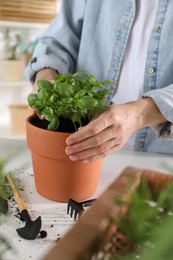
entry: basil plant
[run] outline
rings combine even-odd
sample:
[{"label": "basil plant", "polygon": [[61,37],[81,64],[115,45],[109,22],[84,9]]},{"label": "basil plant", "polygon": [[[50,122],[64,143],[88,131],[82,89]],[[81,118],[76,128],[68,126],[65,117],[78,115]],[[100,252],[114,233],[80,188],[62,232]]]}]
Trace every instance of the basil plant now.
[{"label": "basil plant", "polygon": [[60,122],[60,118],[65,118],[71,120],[77,130],[77,125],[82,126],[84,122],[89,122],[94,115],[99,112],[103,110],[106,106],[106,97],[110,91],[107,87],[108,84],[114,86],[114,83],[108,80],[100,82],[92,75],[84,73],[83,71],[79,71],[73,74],[66,73],[64,74],[58,74],[56,75],[53,83],[46,80],[40,80],[37,82],[38,86],[38,93],[31,93],[28,97],[28,102],[29,106],[33,108],[38,116],[43,116],[49,123],[47,129],[53,131],[57,130]]}]

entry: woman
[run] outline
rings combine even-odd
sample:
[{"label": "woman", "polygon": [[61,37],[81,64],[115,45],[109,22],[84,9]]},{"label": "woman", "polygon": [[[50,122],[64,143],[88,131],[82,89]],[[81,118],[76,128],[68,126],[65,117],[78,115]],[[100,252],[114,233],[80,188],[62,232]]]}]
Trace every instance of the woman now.
[{"label": "woman", "polygon": [[74,72],[80,69],[92,74],[99,80],[107,79],[116,82],[116,92],[112,91],[108,98],[108,107],[104,112],[86,126],[70,136],[67,140],[66,153],[72,161],[81,160],[85,163],[104,157],[112,152],[123,149],[171,154],[173,153],[173,55],[172,47],[173,39],[173,31],[172,27],[173,21],[173,0],[126,0],[122,1],[114,0],[62,0],[60,13],[52,22],[41,38],[36,48],[32,59],[26,69],[26,76],[36,85],[37,80],[42,79],[53,80],[56,73]]}]

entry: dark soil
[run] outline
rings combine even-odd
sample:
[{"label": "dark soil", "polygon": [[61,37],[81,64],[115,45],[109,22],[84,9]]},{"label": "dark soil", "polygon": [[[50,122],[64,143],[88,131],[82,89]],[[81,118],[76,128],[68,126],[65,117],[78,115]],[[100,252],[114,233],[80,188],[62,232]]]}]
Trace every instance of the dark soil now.
[{"label": "dark soil", "polygon": [[[76,130],[73,124],[69,119],[59,118],[60,123],[58,129],[56,130],[57,132],[72,133],[76,131]],[[49,123],[48,121],[44,119],[44,120],[39,119],[39,117],[35,116],[37,117],[35,117],[30,120],[31,124],[32,124],[37,127],[44,129],[47,129],[47,127]],[[77,129],[79,126],[77,123],[76,125]],[[86,123],[82,124],[85,125],[86,125]]]}]

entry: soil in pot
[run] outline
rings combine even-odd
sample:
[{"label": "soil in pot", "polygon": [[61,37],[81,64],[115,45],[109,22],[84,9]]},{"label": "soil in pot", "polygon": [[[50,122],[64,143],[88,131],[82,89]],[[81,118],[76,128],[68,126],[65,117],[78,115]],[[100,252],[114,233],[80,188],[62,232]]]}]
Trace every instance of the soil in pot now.
[{"label": "soil in pot", "polygon": [[[64,118],[59,118],[60,122],[58,129],[55,131],[59,132],[68,133],[72,133],[76,131],[74,126],[72,122],[70,122],[72,121]],[[29,121],[35,126],[46,130],[48,125],[49,123],[51,123],[46,120],[41,120],[37,117],[34,117]],[[83,125],[87,124],[84,121]],[[80,126],[76,124],[77,128]]]}]

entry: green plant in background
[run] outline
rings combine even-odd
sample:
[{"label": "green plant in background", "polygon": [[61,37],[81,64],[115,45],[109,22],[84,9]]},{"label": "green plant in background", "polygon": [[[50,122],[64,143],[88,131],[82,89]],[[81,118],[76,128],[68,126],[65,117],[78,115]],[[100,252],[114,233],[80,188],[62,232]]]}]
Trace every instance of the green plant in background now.
[{"label": "green plant in background", "polygon": [[28,53],[32,54],[34,50],[34,49],[38,42],[38,38],[37,38],[33,41],[29,41],[28,43],[24,43],[22,40],[19,44],[19,47],[21,51],[25,54]]},{"label": "green plant in background", "polygon": [[4,31],[4,39],[5,51],[6,59],[11,60],[17,60],[18,58],[18,51],[20,50],[19,45],[21,44],[22,40],[21,35],[18,33],[15,34],[14,37],[11,36],[10,31],[8,28]]},{"label": "green plant in background", "polygon": [[84,122],[89,122],[95,114],[105,109],[106,105],[106,96],[111,91],[105,88],[107,84],[114,85],[114,83],[107,80],[100,82],[92,75],[84,73],[83,71],[78,71],[72,75],[67,73],[65,74],[57,74],[55,78],[54,83],[44,80],[40,80],[37,82],[38,86],[38,94],[33,93],[28,96],[28,102],[30,107],[34,108],[38,116],[44,116],[45,119],[50,122],[48,126],[48,130],[55,130],[59,127],[60,118],[67,118],[72,121],[77,130],[77,125],[82,126]]},{"label": "green plant in background", "polygon": [[4,161],[0,160],[0,213],[5,214],[7,214],[8,208],[7,200],[11,193],[10,192],[9,186],[8,186],[5,175],[4,174],[4,163],[5,165]]},{"label": "green plant in background", "polygon": [[[3,160],[0,160],[0,217],[2,217],[2,215],[6,215],[8,212],[8,199],[11,194],[10,188],[7,182],[4,172],[4,164],[5,164]],[[9,244],[4,237],[0,234],[0,258],[1,260],[3,256],[6,251],[11,249],[11,248]],[[2,223],[2,218],[0,218],[0,226]]]},{"label": "green plant in background", "polygon": [[124,235],[128,237],[129,241],[131,241],[133,245],[133,249],[127,252],[121,253],[115,256],[112,256],[108,259],[115,260],[132,260],[136,259],[145,260],[161,260],[165,259],[169,260],[173,259],[173,246],[172,248],[173,240],[172,234],[173,226],[173,185],[171,184],[166,185],[160,193],[153,195],[145,179],[143,177],[141,180],[141,184],[138,190],[133,193],[130,205],[128,205],[128,214],[124,217],[119,217],[118,227]]}]

